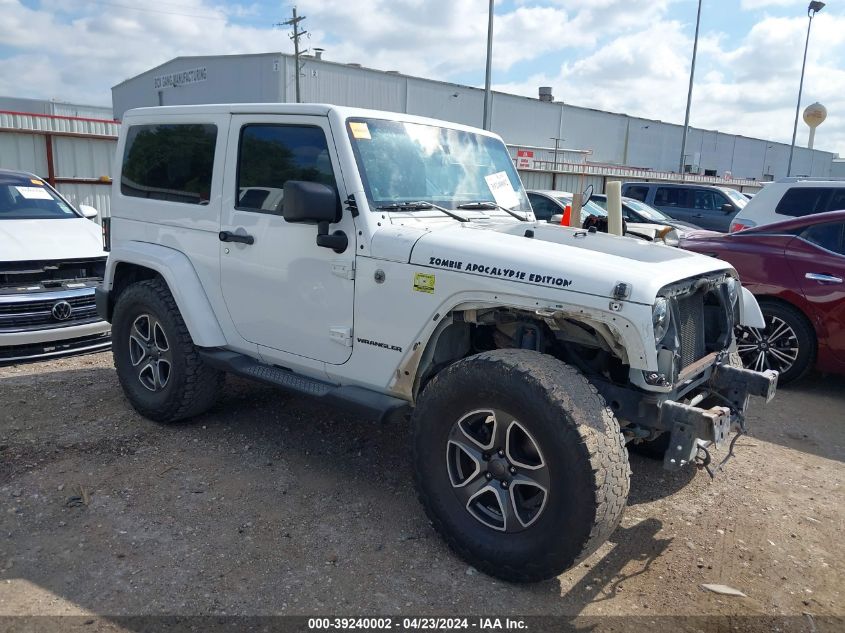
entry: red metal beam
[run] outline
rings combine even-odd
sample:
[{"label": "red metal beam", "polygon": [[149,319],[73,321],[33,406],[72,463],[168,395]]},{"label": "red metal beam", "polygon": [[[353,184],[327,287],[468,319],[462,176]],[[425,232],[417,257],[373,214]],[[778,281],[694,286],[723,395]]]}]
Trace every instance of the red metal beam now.
[{"label": "red metal beam", "polygon": [[55,187],[56,183],[53,150],[53,139],[52,135],[48,133],[49,134],[45,134],[46,154],[48,177],[47,179],[50,185]]},{"label": "red metal beam", "polygon": [[59,115],[53,115],[38,113],[15,111],[0,110],[0,114],[20,115],[38,117],[54,119],[73,120],[85,121],[103,123],[119,123],[119,121],[115,119],[100,119],[94,118]]},{"label": "red metal beam", "polygon": [[56,131],[38,130],[15,128],[0,127],[0,133],[26,134],[37,135],[46,135],[81,138],[93,139],[110,141],[118,139],[117,135],[109,135],[85,133],[79,133]]}]

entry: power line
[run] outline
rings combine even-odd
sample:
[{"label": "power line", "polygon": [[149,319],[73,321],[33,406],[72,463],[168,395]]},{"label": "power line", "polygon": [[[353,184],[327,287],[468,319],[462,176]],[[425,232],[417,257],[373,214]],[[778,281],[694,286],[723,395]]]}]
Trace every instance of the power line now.
[{"label": "power line", "polygon": [[[228,21],[228,17],[213,16],[205,15],[192,14],[139,7],[100,0],[89,0],[91,4],[106,6],[136,11],[144,13],[152,13],[194,18],[224,22]],[[171,6],[181,6],[179,5],[168,5]]]}]

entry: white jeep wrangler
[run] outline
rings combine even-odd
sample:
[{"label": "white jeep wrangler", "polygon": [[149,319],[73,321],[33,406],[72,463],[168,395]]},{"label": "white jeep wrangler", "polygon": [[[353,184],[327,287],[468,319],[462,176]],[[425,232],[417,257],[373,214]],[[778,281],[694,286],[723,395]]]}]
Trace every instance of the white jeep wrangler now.
[{"label": "white jeep wrangler", "polygon": [[213,405],[227,371],[347,406],[356,412],[413,424],[413,458],[419,497],[436,529],[459,554],[484,572],[513,581],[534,581],[555,576],[593,552],[616,529],[630,488],[626,443],[648,443],[665,451],[664,465],[671,469],[709,458],[709,450],[743,428],[748,395],[773,396],[777,374],[752,372],[730,364],[735,324],[763,327],[760,309],[726,262],[654,243],[536,222],[511,158],[499,136],[473,128],[411,116],[315,104],[262,104],[166,107],[131,110],[123,121],[117,152],[120,174],[114,181],[111,221],[106,222],[107,270],[96,300],[100,314],[112,324],[115,367],[126,396],[142,416],[169,423],[202,413]]}]

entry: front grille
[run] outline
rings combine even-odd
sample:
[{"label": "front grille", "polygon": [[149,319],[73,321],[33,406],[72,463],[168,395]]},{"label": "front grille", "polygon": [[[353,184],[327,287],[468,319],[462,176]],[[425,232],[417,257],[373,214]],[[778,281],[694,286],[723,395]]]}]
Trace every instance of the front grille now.
[{"label": "front grille", "polygon": [[680,369],[685,368],[705,355],[706,350],[705,344],[704,294],[701,291],[677,297],[678,319],[678,334],[680,341]]},{"label": "front grille", "polygon": [[[72,296],[64,296],[60,295],[49,299],[44,299],[34,296],[32,300],[10,303],[0,302],[0,332],[7,331],[34,330],[63,327],[91,322],[98,320],[93,292]],[[59,319],[54,316],[53,308],[59,301],[65,301],[70,305],[71,309],[69,317],[65,319]]]},{"label": "front grille", "polygon": [[79,354],[89,353],[106,350],[110,345],[110,333],[104,333],[59,341],[20,345],[0,346],[0,366],[23,361]]}]

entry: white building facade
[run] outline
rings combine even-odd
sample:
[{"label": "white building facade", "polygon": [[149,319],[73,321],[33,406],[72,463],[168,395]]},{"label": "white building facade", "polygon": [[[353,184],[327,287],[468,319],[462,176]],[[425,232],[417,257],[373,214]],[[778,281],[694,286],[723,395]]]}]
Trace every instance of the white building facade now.
[{"label": "white building facade", "polygon": [[[548,149],[560,138],[559,147],[574,148],[572,162],[564,151],[544,162],[567,164],[577,162],[634,168],[621,177],[631,180],[663,179],[655,173],[677,172],[683,127],[679,125],[503,93],[493,92],[491,127],[513,147]],[[280,53],[247,55],[188,57],[177,58],[112,87],[114,115],[118,120],[127,109],[144,106],[208,103],[295,102],[295,63],[292,56]],[[329,103],[409,113],[481,127],[484,92],[476,88],[408,76],[392,71],[381,71],[304,56],[300,78],[301,101]],[[704,181],[722,182],[734,181],[751,189],[760,182],[785,177],[790,145],[691,127],[687,142],[686,169]],[[835,153],[796,147],[792,175],[830,176]],[[549,170],[552,166],[525,163],[521,172]]]}]

